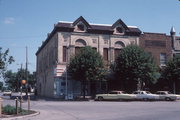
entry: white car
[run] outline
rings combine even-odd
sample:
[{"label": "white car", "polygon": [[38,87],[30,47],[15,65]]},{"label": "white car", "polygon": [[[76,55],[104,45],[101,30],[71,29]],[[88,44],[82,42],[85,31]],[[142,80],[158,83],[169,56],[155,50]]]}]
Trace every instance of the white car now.
[{"label": "white car", "polygon": [[179,94],[175,94],[177,98],[177,100],[180,100],[180,95]]},{"label": "white car", "polygon": [[100,100],[98,101],[107,100],[133,100],[135,97],[135,95],[128,94],[123,91],[112,91],[106,94],[97,94],[95,100]]},{"label": "white car", "polygon": [[177,99],[177,95],[175,94],[173,94],[168,91],[157,91],[156,94],[159,95],[160,99],[160,100],[173,101]]},{"label": "white car", "polygon": [[13,91],[7,90],[6,89],[3,93],[3,96],[11,96],[12,92]]},{"label": "white car", "polygon": [[137,97],[134,98],[137,100],[146,100],[144,101],[151,100],[159,100],[159,95],[157,95],[153,94],[148,91],[135,91],[131,94],[133,94]]}]

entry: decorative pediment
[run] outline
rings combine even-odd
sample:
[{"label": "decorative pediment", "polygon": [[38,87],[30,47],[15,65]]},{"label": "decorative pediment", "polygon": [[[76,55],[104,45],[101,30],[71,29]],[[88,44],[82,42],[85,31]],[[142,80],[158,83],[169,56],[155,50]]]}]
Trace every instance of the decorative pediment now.
[{"label": "decorative pediment", "polygon": [[75,20],[72,24],[74,26],[76,31],[86,31],[87,28],[91,28],[91,27],[87,21],[81,16],[79,18]]},{"label": "decorative pediment", "polygon": [[126,24],[120,19],[119,19],[112,25],[112,29],[113,29],[117,27],[121,26],[126,30],[128,30],[128,28]]},{"label": "decorative pediment", "polygon": [[114,33],[119,34],[124,34],[125,32],[125,31],[129,30],[129,29],[125,23],[120,19],[118,20],[112,25],[112,29],[114,29]]}]

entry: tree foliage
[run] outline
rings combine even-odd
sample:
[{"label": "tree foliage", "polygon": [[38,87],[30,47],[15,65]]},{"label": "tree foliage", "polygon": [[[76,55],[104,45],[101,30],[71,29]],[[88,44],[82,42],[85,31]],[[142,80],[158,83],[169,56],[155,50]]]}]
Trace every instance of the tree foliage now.
[{"label": "tree foliage", "polygon": [[3,86],[3,82],[1,80],[0,82],[0,90],[2,90]]},{"label": "tree foliage", "polygon": [[[169,60],[166,66],[162,71],[162,73],[161,77],[162,81],[160,82],[164,82],[165,85],[169,87],[172,92],[173,90],[173,83],[175,83],[177,88],[176,89],[178,90],[180,87],[180,56],[177,56],[173,58],[174,59]],[[176,92],[180,92],[180,91],[178,91]]]},{"label": "tree foliage", "polygon": [[116,76],[117,80],[116,82],[119,84],[120,88],[130,92],[137,89],[137,85],[139,81],[142,87],[145,83],[146,87],[148,84],[155,83],[159,74],[157,72],[157,68],[154,62],[152,57],[142,49],[140,47],[133,45],[129,45],[131,46],[128,46],[123,49],[122,50],[115,61],[114,65],[112,66],[112,70],[113,70]]},{"label": "tree foliage", "polygon": [[82,48],[81,48],[80,52],[73,57],[72,58],[69,65],[68,70],[72,78],[78,81],[80,81],[83,87],[83,94],[85,97],[85,91],[87,83],[87,81],[91,81],[90,82],[98,80],[102,80],[104,76],[105,72],[105,71],[102,58],[100,54],[94,50],[89,46],[86,47]]},{"label": "tree foliage", "polygon": [[6,71],[7,67],[7,65],[13,63],[11,62],[15,62],[14,61],[13,57],[8,55],[9,53],[9,49],[8,49],[4,51],[3,52],[2,47],[0,47],[0,78],[5,71]]},{"label": "tree foliage", "polygon": [[[26,70],[24,69],[18,69],[18,70],[17,72],[13,72],[10,70],[7,71],[4,75],[5,82],[9,89],[15,89],[13,90],[18,91],[20,89],[21,85],[21,80],[26,80]],[[30,73],[29,71],[27,72],[28,78],[28,84],[32,87],[34,87],[36,82],[35,77],[35,75]]]}]

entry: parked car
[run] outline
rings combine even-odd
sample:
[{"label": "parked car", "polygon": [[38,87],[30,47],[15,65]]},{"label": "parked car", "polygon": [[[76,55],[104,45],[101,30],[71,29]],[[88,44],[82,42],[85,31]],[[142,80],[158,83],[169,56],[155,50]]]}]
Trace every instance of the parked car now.
[{"label": "parked car", "polygon": [[11,96],[12,92],[11,90],[7,90],[3,91],[3,96]]},{"label": "parked car", "polygon": [[175,94],[177,98],[177,100],[180,100],[180,95],[179,94]]},{"label": "parked car", "polygon": [[156,94],[160,96],[159,97],[160,100],[173,101],[177,99],[177,96],[176,95],[171,93],[168,91],[157,91]]},{"label": "parked car", "polygon": [[100,100],[98,101],[107,100],[133,100],[135,97],[135,95],[128,94],[123,91],[112,91],[106,94],[97,94],[95,98],[95,100]]},{"label": "parked car", "polygon": [[137,96],[134,98],[137,100],[145,100],[143,101],[152,100],[159,100],[159,95],[157,95],[153,94],[148,91],[135,91],[134,90],[133,95]]}]

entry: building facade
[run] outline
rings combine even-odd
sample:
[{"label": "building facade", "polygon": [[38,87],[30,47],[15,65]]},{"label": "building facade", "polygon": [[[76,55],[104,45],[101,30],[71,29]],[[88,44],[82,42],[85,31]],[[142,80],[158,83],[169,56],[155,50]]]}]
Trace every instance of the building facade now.
[{"label": "building facade", "polygon": [[140,38],[140,47],[141,47],[147,52],[154,58],[155,62],[160,68],[166,65],[166,63],[172,56],[172,46],[171,37],[163,33],[149,33],[146,32],[142,33],[142,34]]},{"label": "building facade", "polygon": [[81,84],[76,81],[70,80],[66,71],[66,67],[71,56],[76,54],[80,48],[86,46],[90,46],[102,55],[104,60],[108,65],[114,61],[121,49],[125,47],[130,44],[139,45],[139,41],[141,33],[138,27],[132,26],[127,26],[123,21],[119,19],[115,23],[111,25],[95,24],[89,24],[82,16],[73,22],[59,22],[55,24],[52,32],[50,33],[45,41],[38,50],[36,54],[37,58],[37,91],[38,95],[43,96],[57,98],[61,98],[65,96],[63,95],[68,95],[69,98],[72,98],[76,96],[81,94],[80,92]]}]

